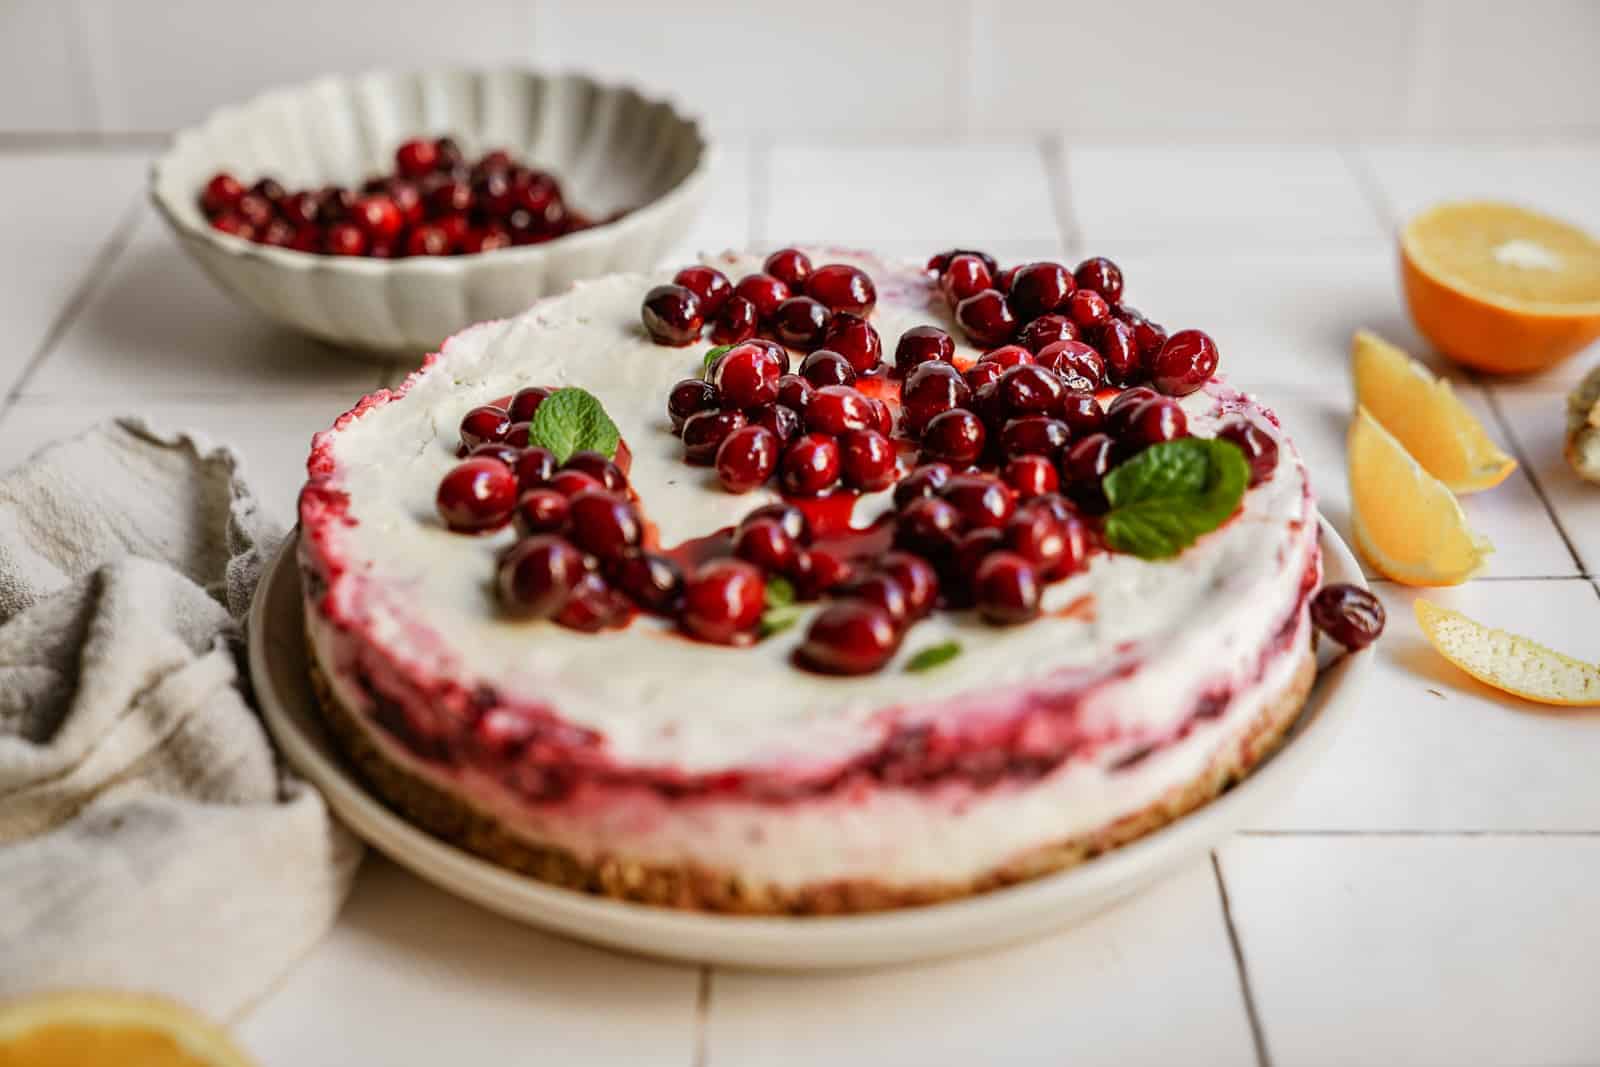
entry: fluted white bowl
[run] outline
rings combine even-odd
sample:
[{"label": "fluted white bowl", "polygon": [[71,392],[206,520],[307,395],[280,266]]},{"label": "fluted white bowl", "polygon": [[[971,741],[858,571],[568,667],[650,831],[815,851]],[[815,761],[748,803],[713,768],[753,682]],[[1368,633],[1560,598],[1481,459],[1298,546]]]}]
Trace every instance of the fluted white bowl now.
[{"label": "fluted white bowl", "polygon": [[[151,197],[184,248],[225,291],[283,324],[338,345],[411,360],[473,322],[510,316],[581,278],[653,267],[685,234],[705,195],[708,147],[697,123],[666,102],[573,74],[547,75],[521,69],[382,72],[328,79],[266,93],[242,105],[220,110],[199,125],[181,132],[151,172]],[[499,147],[559,177],[570,203],[598,218],[623,207],[629,212],[617,220],[544,243],[472,255],[385,260],[319,255],[260,245],[211,229],[197,202],[202,186],[215,171],[228,170],[247,183],[269,173],[290,188],[353,185],[391,168],[394,148],[409,137],[453,135],[469,157]]]}]

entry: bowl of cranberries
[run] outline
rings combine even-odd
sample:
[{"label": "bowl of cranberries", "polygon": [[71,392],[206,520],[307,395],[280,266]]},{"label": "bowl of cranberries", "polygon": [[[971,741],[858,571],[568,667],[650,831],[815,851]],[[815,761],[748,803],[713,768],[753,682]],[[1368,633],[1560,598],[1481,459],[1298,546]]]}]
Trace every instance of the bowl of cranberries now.
[{"label": "bowl of cranberries", "polygon": [[697,123],[664,102],[583,77],[507,70],[366,74],[273,91],[181,132],[151,172],[151,197],[184,248],[224,290],[279,323],[337,345],[411,360],[469,324],[512,315],[583,278],[648,268],[685,234],[705,195],[708,147]]}]

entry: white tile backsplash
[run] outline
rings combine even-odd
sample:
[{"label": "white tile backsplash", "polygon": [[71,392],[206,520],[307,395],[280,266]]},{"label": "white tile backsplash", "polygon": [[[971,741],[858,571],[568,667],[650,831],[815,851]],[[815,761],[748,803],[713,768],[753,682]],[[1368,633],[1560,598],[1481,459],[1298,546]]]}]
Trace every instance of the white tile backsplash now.
[{"label": "white tile backsplash", "polygon": [[0,5],[0,131],[46,131],[92,129],[97,125],[90,79],[85,60],[81,27],[75,22],[73,6],[63,0],[8,0]]}]

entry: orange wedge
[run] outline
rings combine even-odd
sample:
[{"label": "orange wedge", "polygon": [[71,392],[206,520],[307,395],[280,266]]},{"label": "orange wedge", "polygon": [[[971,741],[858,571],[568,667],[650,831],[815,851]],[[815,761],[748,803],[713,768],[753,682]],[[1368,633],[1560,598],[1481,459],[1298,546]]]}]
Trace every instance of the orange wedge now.
[{"label": "orange wedge", "polygon": [[84,1067],[88,1065],[115,1065],[119,1067],[251,1067],[251,1061],[216,1027],[177,1003],[156,997],[112,992],[49,993],[0,1005],[0,1067]]},{"label": "orange wedge", "polygon": [[1413,606],[1421,629],[1432,646],[1451,663],[1488,685],[1538,703],[1567,706],[1600,706],[1600,669],[1572,658],[1523,637],[1486,626],[1452,610],[1418,598]]},{"label": "orange wedge", "polygon": [[1358,404],[1364,406],[1426,470],[1457,495],[1496,487],[1516,468],[1516,463],[1489,438],[1486,431],[1453,391],[1449,382],[1435,378],[1429,371],[1398,348],[1365,330],[1356,332],[1352,345],[1352,371]]},{"label": "orange wedge", "polygon": [[1600,243],[1580,229],[1542,214],[1508,204],[1479,201],[1441,204],[1411,219],[1401,233],[1400,246],[1403,284],[1410,311],[1420,331],[1443,353],[1468,366],[1496,373],[1526,373],[1550,367],[1600,337]]},{"label": "orange wedge", "polygon": [[1463,582],[1480,569],[1493,546],[1470,529],[1458,502],[1445,486],[1421,467],[1394,437],[1378,423],[1364,407],[1359,407],[1348,434],[1348,467],[1352,512],[1352,533],[1359,549],[1383,575],[1406,584],[1429,586],[1455,585]]}]

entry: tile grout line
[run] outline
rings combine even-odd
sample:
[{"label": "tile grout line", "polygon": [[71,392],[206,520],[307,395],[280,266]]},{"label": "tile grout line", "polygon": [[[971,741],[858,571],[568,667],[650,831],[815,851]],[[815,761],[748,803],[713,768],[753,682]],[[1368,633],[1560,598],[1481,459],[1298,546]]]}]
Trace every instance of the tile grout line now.
[{"label": "tile grout line", "polygon": [[1212,851],[1209,855],[1220,900],[1222,915],[1238,977],[1240,989],[1250,1028],[1258,1067],[1271,1067],[1271,1061],[1247,969],[1241,943],[1233,917],[1230,898],[1216,852]]},{"label": "tile grout line", "polygon": [[1497,392],[1490,387],[1483,387],[1483,392],[1490,411],[1501,431],[1510,445],[1514,456],[1562,540],[1580,574],[1588,576],[1585,564],[1543,487],[1513,426],[1502,410]]},{"label": "tile grout line", "polygon": [[695,1007],[695,1029],[692,1053],[691,1067],[707,1067],[709,1051],[708,1040],[708,1029],[713,980],[713,971],[710,965],[702,964],[699,969],[699,976]]}]

